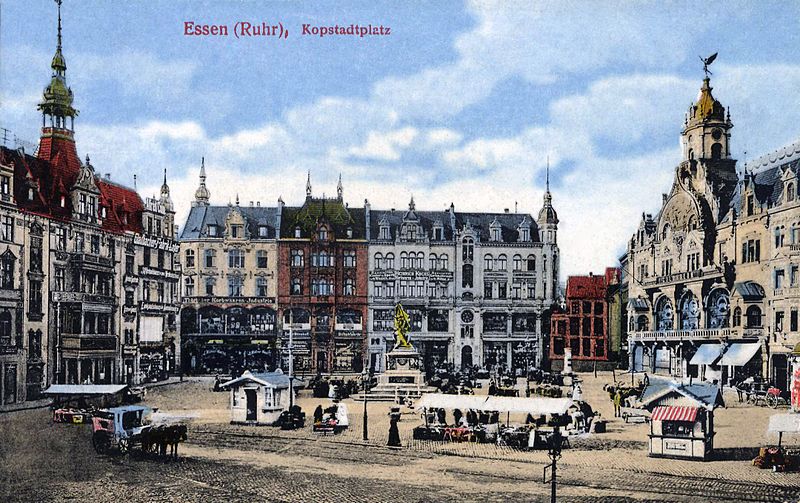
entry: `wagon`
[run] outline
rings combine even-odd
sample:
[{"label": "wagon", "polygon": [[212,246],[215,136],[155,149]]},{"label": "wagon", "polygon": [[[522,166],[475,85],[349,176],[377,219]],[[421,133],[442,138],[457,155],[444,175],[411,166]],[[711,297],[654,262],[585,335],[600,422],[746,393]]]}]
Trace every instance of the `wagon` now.
[{"label": "wagon", "polygon": [[114,451],[122,453],[128,452],[137,443],[141,445],[143,436],[151,429],[150,418],[153,409],[142,406],[129,405],[96,411],[92,420],[92,440],[93,446],[97,453],[104,454]]}]

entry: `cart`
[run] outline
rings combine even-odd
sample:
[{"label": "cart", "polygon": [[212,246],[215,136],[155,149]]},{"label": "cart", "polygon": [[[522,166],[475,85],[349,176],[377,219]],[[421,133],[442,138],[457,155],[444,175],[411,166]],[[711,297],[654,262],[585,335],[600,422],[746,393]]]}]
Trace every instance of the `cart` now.
[{"label": "cart", "polygon": [[789,406],[789,400],[786,393],[775,387],[770,387],[766,392],[765,400],[767,405],[771,408],[775,409],[779,406]]}]

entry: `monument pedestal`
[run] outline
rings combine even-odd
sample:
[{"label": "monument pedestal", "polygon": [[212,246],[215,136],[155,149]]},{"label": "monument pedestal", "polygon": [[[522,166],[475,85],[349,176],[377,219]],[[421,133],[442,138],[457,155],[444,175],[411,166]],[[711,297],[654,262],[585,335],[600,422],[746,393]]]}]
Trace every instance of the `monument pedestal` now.
[{"label": "monument pedestal", "polygon": [[414,348],[397,348],[385,355],[386,371],[378,376],[378,384],[368,393],[368,400],[383,401],[391,401],[408,397],[415,399],[419,398],[421,394],[435,392],[436,389],[425,384],[424,375],[420,369],[420,355]]}]

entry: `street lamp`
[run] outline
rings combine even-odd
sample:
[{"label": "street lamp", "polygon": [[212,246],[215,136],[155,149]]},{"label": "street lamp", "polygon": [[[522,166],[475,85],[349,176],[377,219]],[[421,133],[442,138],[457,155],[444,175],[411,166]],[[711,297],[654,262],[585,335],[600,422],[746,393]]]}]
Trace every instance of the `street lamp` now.
[{"label": "street lamp", "polygon": [[561,457],[562,443],[562,438],[559,427],[555,426],[552,436],[550,438],[548,454],[552,462],[550,466],[552,471],[551,474],[551,503],[556,503],[556,483],[557,461]]},{"label": "street lamp", "polygon": [[368,432],[367,427],[368,427],[367,404],[367,397],[368,387],[369,371],[365,368],[364,368],[361,375],[362,379],[363,391],[363,406],[364,404],[363,413],[363,440],[366,441],[368,440]]}]

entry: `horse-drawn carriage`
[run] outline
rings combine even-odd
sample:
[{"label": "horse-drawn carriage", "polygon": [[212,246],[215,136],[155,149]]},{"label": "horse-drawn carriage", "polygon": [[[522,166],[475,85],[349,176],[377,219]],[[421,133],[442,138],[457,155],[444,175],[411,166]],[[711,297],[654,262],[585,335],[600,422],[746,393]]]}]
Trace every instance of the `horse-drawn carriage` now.
[{"label": "horse-drawn carriage", "polygon": [[176,457],[178,443],[187,439],[187,428],[185,424],[171,424],[153,425],[151,420],[152,408],[131,405],[95,411],[92,421],[92,443],[97,453],[104,454],[113,452],[124,453],[131,451],[138,445],[142,453],[150,453]]}]

